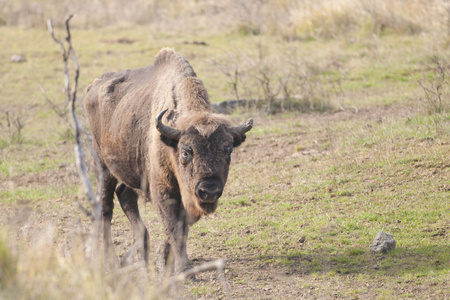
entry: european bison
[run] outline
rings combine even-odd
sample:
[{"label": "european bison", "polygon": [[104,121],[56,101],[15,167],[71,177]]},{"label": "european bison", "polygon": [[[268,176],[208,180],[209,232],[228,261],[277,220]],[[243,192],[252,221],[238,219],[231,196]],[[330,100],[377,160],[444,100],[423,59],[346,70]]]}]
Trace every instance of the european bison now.
[{"label": "european bison", "polygon": [[[103,231],[106,249],[112,249],[111,230],[114,190],[124,212],[132,225],[135,242],[147,258],[148,232],[139,214],[137,199],[139,195],[153,202],[163,222],[166,239],[158,251],[157,267],[160,271],[165,269],[169,252],[173,251],[175,272],[180,272],[188,268],[189,262],[186,250],[186,241],[188,233],[188,226],[199,220],[201,216],[214,212],[226,182],[233,148],[239,146],[246,138],[245,133],[252,129],[253,123],[251,119],[236,128],[225,116],[212,113],[209,97],[202,81],[198,78],[187,60],[170,49],[164,48],[156,56],[153,65],[134,70],[107,73],[96,79],[87,87],[84,102],[94,139],[94,147],[100,160],[103,171],[102,193],[103,223]],[[116,188],[118,182],[122,183]]]}]

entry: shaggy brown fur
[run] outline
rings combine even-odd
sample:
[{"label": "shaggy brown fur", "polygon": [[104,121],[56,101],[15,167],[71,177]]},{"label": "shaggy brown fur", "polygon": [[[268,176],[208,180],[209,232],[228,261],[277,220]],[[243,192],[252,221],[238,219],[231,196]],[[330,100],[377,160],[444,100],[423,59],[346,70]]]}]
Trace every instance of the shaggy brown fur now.
[{"label": "shaggy brown fur", "polygon": [[[160,51],[156,57],[153,65],[138,69],[104,74],[87,87],[84,103],[89,119],[94,139],[94,147],[100,159],[103,172],[103,192],[102,196],[104,237],[107,249],[112,249],[111,232],[111,222],[114,204],[113,199],[115,190],[121,206],[133,227],[135,241],[146,258],[147,250],[148,232],[140,217],[137,202],[138,194],[153,202],[163,222],[166,237],[166,241],[160,249],[161,258],[157,263],[160,269],[164,269],[170,249],[174,253],[176,273],[185,270],[188,266],[186,243],[189,225],[197,221],[203,215],[213,212],[216,208],[228,175],[231,151],[245,140],[245,132],[251,129],[252,125],[251,121],[239,127],[233,127],[230,121],[224,116],[211,113],[210,103],[207,91],[187,60],[166,47]],[[155,126],[155,117],[167,108],[168,112],[162,119],[163,123],[180,133],[177,139]]]}]

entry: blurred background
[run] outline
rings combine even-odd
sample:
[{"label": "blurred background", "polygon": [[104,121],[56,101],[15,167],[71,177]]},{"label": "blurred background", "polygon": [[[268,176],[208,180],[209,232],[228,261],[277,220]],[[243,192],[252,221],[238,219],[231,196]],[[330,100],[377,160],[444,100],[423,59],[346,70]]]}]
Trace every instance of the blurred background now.
[{"label": "blurred background", "polygon": [[142,0],[131,1],[119,0],[60,0],[56,1],[46,0],[1,0],[0,5],[0,26],[43,27],[46,19],[51,18],[60,23],[67,14],[76,14],[77,18],[73,20],[72,25],[81,28],[99,28],[114,25],[149,25],[157,29],[188,33],[197,30],[218,31],[229,30],[252,34],[278,35],[288,40],[302,38],[333,38],[358,34],[381,34],[385,33],[408,34],[432,33],[447,35],[449,28],[449,2],[444,0],[320,0],[316,1],[302,0],[258,0],[254,1],[236,0],[225,0],[221,1],[203,0],[146,1]]}]

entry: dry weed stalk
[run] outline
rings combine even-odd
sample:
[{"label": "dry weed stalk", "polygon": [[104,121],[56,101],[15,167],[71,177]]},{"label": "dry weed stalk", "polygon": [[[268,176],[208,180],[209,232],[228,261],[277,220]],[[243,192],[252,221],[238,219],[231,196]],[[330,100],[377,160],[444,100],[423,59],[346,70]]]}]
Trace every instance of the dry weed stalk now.
[{"label": "dry weed stalk", "polygon": [[448,135],[450,123],[448,117],[448,113],[450,110],[450,66],[445,60],[437,56],[435,56],[430,59],[430,63],[426,65],[426,71],[422,74],[422,78],[416,78],[412,72],[411,76],[422,90],[423,90],[424,96],[418,98],[419,104],[424,113],[428,114],[430,116],[432,123],[438,134]]},{"label": "dry weed stalk", "polygon": [[16,142],[20,143],[22,140],[22,129],[25,127],[27,115],[25,115],[21,112],[17,113],[18,114],[12,113],[8,112],[10,111],[5,111],[6,125],[8,129],[9,136],[10,142]]},{"label": "dry weed stalk", "polygon": [[225,277],[225,271],[224,273],[225,266],[225,262],[222,258],[214,261],[204,263],[201,265],[192,268],[182,273],[176,275],[171,278],[168,282],[164,289],[166,292],[169,288],[176,296],[176,283],[184,282],[193,276],[200,273],[213,270],[217,270],[218,275],[227,299],[232,299],[230,292],[229,285]]},{"label": "dry weed stalk", "polygon": [[435,56],[430,59],[431,65],[427,65],[427,70],[432,71],[432,79],[427,81],[425,76],[421,79],[416,79],[416,81],[425,93],[425,98],[419,99],[424,103],[428,113],[432,115],[444,112],[449,101],[450,96],[449,87],[449,72],[448,70],[450,67],[447,62],[443,60],[436,56]]},{"label": "dry weed stalk", "polygon": [[[101,226],[101,215],[102,209],[100,201],[101,186],[97,190],[96,194],[88,177],[81,140],[81,134],[84,132],[79,123],[75,111],[75,103],[77,94],[78,82],[80,71],[79,63],[72,45],[72,43],[69,23],[74,15],[70,15],[65,20],[66,37],[65,38],[66,45],[60,40],[55,37],[51,19],[47,21],[48,28],[54,41],[60,45],[62,54],[64,71],[64,88],[66,95],[67,102],[74,126],[74,134],[76,143],[74,147],[77,167],[82,184],[86,195],[90,203],[92,211],[88,210],[79,204],[80,209],[90,218],[93,224],[93,234],[91,240],[88,244],[91,248],[91,254],[94,254],[94,245],[99,238]],[[70,81],[70,77],[68,65],[70,57],[75,65],[75,74],[73,80],[73,86],[71,89]],[[93,156],[97,163],[97,182],[101,182],[102,172],[99,166],[99,160],[92,148]]]},{"label": "dry weed stalk", "polygon": [[54,102],[48,97],[44,88],[42,84],[40,83],[38,78],[36,78],[37,81],[42,94],[45,98],[45,100],[53,111],[54,112],[66,123],[67,127],[72,129],[72,125],[68,117],[68,115],[65,104],[60,106]]}]

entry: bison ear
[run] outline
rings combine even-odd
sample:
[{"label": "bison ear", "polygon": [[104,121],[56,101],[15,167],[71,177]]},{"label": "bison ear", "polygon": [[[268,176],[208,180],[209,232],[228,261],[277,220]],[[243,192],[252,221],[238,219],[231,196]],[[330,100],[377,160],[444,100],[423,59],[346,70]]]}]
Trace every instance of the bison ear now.
[{"label": "bison ear", "polygon": [[234,148],[239,146],[240,145],[245,141],[246,137],[246,135],[244,134],[240,136],[234,136],[233,146]]},{"label": "bison ear", "polygon": [[253,128],[253,121],[254,120],[250,119],[248,121],[244,123],[237,127],[233,127],[229,129],[234,138],[233,147],[237,147],[244,142],[246,138],[246,134],[245,133],[249,131]]},{"label": "bison ear", "polygon": [[167,136],[161,135],[160,134],[161,141],[166,145],[173,148],[177,148],[178,144],[178,140],[171,139],[166,137]]}]

